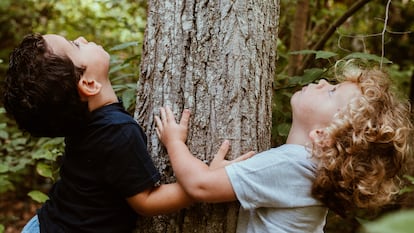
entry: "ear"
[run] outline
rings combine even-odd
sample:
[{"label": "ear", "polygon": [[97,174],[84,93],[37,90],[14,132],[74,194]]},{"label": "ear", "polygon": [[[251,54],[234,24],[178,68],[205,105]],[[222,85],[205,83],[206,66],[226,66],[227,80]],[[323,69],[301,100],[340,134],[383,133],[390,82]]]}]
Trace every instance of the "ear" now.
[{"label": "ear", "polygon": [[82,96],[88,97],[96,95],[100,92],[102,88],[102,84],[97,81],[93,79],[89,80],[87,78],[83,77],[79,80],[78,84],[78,88]]},{"label": "ear", "polygon": [[316,145],[320,147],[326,147],[331,146],[332,142],[332,141],[328,136],[327,131],[326,133],[325,129],[314,129],[309,133],[309,137],[314,145]]}]

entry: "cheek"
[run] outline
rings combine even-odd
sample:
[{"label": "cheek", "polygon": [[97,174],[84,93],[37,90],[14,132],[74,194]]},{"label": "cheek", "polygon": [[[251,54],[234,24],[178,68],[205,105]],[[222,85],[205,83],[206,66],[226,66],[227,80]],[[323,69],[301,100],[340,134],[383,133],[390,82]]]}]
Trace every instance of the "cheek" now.
[{"label": "cheek", "polygon": [[292,114],[293,114],[299,119],[304,119],[304,121],[307,117],[309,121],[315,114],[315,107],[313,106],[309,103],[301,101],[297,101],[293,100],[291,101],[292,105]]},{"label": "cheek", "polygon": [[326,124],[330,124],[332,121],[334,116],[337,112],[336,109],[328,106],[329,107],[321,108],[321,110],[316,113],[319,118],[320,118],[321,122],[322,123]]},{"label": "cheek", "polygon": [[292,111],[296,111],[297,113],[306,114],[311,114],[318,106],[319,105],[323,104],[323,103],[316,99],[310,96],[301,95],[301,93],[296,93],[292,96],[291,101]]}]

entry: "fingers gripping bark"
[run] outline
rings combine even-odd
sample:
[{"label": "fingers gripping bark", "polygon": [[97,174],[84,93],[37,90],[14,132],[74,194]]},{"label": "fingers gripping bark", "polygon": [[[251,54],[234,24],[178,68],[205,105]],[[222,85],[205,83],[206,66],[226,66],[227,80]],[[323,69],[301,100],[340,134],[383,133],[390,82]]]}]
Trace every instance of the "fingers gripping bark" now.
[{"label": "fingers gripping bark", "polygon": [[156,127],[156,132],[158,137],[165,146],[167,146],[167,143],[173,142],[175,140],[179,140],[185,142],[187,138],[188,125],[190,116],[190,112],[187,108],[183,112],[179,123],[178,125],[176,121],[174,115],[172,111],[169,107],[160,107],[160,117],[155,115]]}]

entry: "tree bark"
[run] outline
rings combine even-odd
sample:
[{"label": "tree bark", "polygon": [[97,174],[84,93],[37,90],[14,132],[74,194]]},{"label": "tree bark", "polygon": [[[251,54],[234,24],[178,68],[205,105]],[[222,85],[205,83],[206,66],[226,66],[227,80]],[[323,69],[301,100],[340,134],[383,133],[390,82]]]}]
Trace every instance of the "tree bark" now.
[{"label": "tree bark", "polygon": [[[146,32],[144,40],[140,77],[137,89],[137,101],[135,117],[148,135],[148,149],[163,178],[162,183],[174,182],[175,179],[166,154],[155,133],[154,115],[158,113],[159,106],[171,105],[177,117],[185,107],[192,111],[189,135],[187,143],[191,152],[201,160],[209,162],[225,138],[231,141],[230,160],[250,150],[261,151],[270,148],[271,128],[271,108],[272,86],[276,62],[276,44],[279,10],[279,0],[260,1],[250,0],[228,0],[216,1],[198,0],[177,1],[149,0]],[[226,204],[196,204],[177,213],[149,218],[140,218],[136,232],[203,232],[207,233],[220,232],[236,232],[238,206],[237,202]]]}]

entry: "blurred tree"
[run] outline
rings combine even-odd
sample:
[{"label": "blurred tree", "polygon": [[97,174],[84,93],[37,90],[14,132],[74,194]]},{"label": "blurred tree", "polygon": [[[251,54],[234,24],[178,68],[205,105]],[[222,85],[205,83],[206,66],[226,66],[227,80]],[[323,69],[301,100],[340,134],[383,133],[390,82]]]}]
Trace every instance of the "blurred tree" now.
[{"label": "blurred tree", "polygon": [[[296,10],[294,19],[293,24],[293,30],[290,39],[290,46],[289,51],[299,51],[305,49],[305,37],[309,16],[309,4],[310,6],[309,0],[298,0],[296,4]],[[301,53],[296,55],[291,55],[289,58],[288,75],[293,76],[298,74],[298,68],[301,67],[302,57]]]}]

